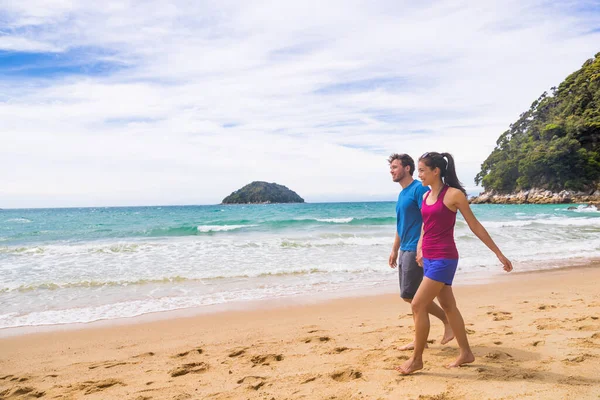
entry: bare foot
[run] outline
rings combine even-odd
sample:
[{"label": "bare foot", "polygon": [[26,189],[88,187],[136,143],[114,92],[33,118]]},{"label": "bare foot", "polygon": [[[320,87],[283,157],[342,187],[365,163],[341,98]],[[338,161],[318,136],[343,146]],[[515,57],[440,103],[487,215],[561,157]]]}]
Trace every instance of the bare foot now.
[{"label": "bare foot", "polygon": [[443,337],[441,341],[439,342],[443,345],[449,342],[454,339],[455,336],[451,327],[450,324],[445,324],[445,328]]},{"label": "bare foot", "polygon": [[[414,342],[412,342],[403,346],[396,347],[396,350],[405,351],[410,350],[414,350]],[[426,343],[425,348],[428,348],[428,346]]]},{"label": "bare foot", "polygon": [[471,363],[475,361],[475,357],[471,351],[467,352],[469,353],[462,354],[462,352],[457,359],[453,362],[447,365],[447,368],[454,368],[459,367],[465,364]]},{"label": "bare foot", "polygon": [[422,360],[415,360],[415,359],[411,357],[411,358],[401,365],[396,367],[395,369],[399,372],[404,375],[407,375],[419,370],[423,369],[423,364]]}]

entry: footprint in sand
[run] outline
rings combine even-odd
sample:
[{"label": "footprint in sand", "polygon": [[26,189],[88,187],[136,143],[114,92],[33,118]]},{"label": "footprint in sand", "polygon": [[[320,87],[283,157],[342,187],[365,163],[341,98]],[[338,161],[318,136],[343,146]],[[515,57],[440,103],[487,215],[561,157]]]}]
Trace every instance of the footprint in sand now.
[{"label": "footprint in sand", "polygon": [[541,319],[537,319],[532,323],[536,325],[537,330],[551,330],[562,329],[563,327],[561,323],[557,320],[553,318],[539,318]]},{"label": "footprint in sand", "polygon": [[247,376],[237,381],[238,384],[248,383],[248,388],[253,390],[257,390],[259,389],[266,384],[266,379],[265,377],[257,376]]},{"label": "footprint in sand", "polygon": [[177,377],[185,375],[191,373],[201,373],[205,372],[209,369],[209,365],[204,362],[198,362],[185,364],[168,372],[173,377]]},{"label": "footprint in sand", "polygon": [[77,385],[76,390],[84,391],[84,395],[87,395],[101,391],[116,385],[126,386],[122,381],[115,379],[104,379],[106,380],[92,381],[86,381]]},{"label": "footprint in sand", "polygon": [[448,392],[443,392],[436,395],[419,395],[419,400],[451,400],[453,397],[450,396]]},{"label": "footprint in sand", "polygon": [[[594,316],[583,316],[585,317],[581,317],[574,319],[575,322],[579,322],[584,321],[589,319],[594,320],[598,320],[598,317]],[[573,321],[573,319],[565,319],[564,321],[566,322]]]},{"label": "footprint in sand", "polygon": [[106,369],[112,368],[117,366],[131,364],[136,364],[138,363],[123,362],[111,361],[108,361],[104,362],[91,365],[88,368],[91,370],[102,367]]},{"label": "footprint in sand", "polygon": [[504,311],[491,311],[486,313],[488,314],[486,315],[491,315],[493,316],[493,320],[496,321],[512,320],[512,313]]},{"label": "footprint in sand", "polygon": [[276,361],[282,361],[283,359],[283,355],[279,354],[269,354],[265,355],[259,355],[252,357],[251,362],[253,363],[253,367],[258,365],[262,365],[267,366]]},{"label": "footprint in sand", "polygon": [[594,357],[594,355],[587,353],[576,356],[567,358],[568,359],[561,360],[566,364],[577,364],[586,361],[586,360]]},{"label": "footprint in sand", "polygon": [[7,397],[5,398],[26,396],[28,398],[39,398],[45,396],[45,391],[39,391],[32,387],[17,387],[11,394],[10,389],[8,389],[0,393],[1,398],[4,398],[5,395]]},{"label": "footprint in sand", "polygon": [[[401,356],[387,357],[381,360],[387,365],[396,365],[402,362],[403,361],[408,360],[410,357],[406,355],[399,355]],[[385,368],[388,369],[393,369],[391,368]]]},{"label": "footprint in sand", "polygon": [[29,380],[29,377],[17,377],[13,375],[6,375],[2,377],[0,377],[0,380],[8,380],[12,382],[24,382]]},{"label": "footprint in sand", "polygon": [[331,340],[331,338],[327,336],[315,336],[311,337],[308,337],[301,340],[305,343],[310,343],[314,341],[325,342],[327,342]]},{"label": "footprint in sand", "polygon": [[332,350],[333,351],[328,352],[328,354],[339,354],[349,350],[351,350],[347,347],[337,347]]},{"label": "footprint in sand", "polygon": [[303,384],[309,383],[314,381],[319,377],[317,376],[313,376],[308,378],[302,382],[300,383]]},{"label": "footprint in sand", "polygon": [[514,357],[508,353],[499,351],[495,351],[489,353],[485,355],[485,359],[486,358],[493,360],[502,360],[511,359]]},{"label": "footprint in sand", "polygon": [[577,330],[582,331],[594,331],[598,329],[598,326],[596,325],[582,325],[577,328]]},{"label": "footprint in sand", "polygon": [[340,370],[336,371],[330,375],[332,379],[338,382],[347,382],[353,380],[358,379],[362,377],[362,372],[349,368],[348,369]]},{"label": "footprint in sand", "polygon": [[570,338],[569,341],[569,346],[578,348],[579,349],[587,348],[596,349],[598,348],[598,344],[593,340],[589,338]]},{"label": "footprint in sand", "polygon": [[244,348],[238,348],[233,350],[233,351],[227,356],[231,358],[238,357],[244,354],[248,348],[246,347]]},{"label": "footprint in sand", "polygon": [[198,347],[198,348],[175,354],[176,355],[171,356],[171,358],[181,358],[190,355],[203,354],[203,349]]},{"label": "footprint in sand", "polygon": [[151,357],[155,355],[155,353],[153,352],[147,352],[145,353],[139,354],[132,357],[130,358],[142,358]]}]

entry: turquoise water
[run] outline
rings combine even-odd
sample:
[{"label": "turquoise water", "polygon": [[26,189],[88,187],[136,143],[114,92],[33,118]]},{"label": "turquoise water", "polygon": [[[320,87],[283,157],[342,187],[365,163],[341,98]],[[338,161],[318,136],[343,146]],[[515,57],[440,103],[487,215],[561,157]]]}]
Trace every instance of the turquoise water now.
[{"label": "turquoise water", "polygon": [[[336,294],[362,290],[393,290],[397,276],[387,265],[395,228],[394,202],[368,202],[360,203],[287,204],[213,206],[0,210],[0,328],[82,322],[133,316],[153,312],[250,300],[279,298],[316,293]],[[569,205],[474,205],[474,212],[518,270],[552,268],[600,257],[600,211],[581,207],[568,211]],[[459,216],[455,234],[461,258],[456,282],[466,283],[479,279],[491,279],[502,270],[493,254],[471,233]]]}]

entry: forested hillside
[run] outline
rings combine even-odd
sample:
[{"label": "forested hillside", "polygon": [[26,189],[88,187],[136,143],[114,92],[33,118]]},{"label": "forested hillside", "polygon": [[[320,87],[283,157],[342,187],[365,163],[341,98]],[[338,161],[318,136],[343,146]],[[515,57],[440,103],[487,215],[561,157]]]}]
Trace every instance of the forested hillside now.
[{"label": "forested hillside", "polygon": [[562,190],[593,190],[600,181],[600,52],[594,58],[587,60],[580,69],[567,77],[557,88],[553,86],[550,93],[543,93],[497,141],[497,146],[483,163],[475,181],[483,186],[487,192],[493,190],[500,193],[507,193],[534,188],[548,189],[556,192]]}]

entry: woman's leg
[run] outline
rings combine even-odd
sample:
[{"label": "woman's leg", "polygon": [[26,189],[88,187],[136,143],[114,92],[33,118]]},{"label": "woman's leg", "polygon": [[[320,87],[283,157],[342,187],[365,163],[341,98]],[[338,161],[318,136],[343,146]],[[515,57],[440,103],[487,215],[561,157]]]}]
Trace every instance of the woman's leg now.
[{"label": "woman's leg", "polygon": [[457,307],[455,298],[453,294],[452,287],[445,285],[438,294],[438,299],[441,306],[445,312],[452,328],[458,344],[460,348],[460,353],[457,359],[453,362],[447,365],[447,367],[458,367],[467,363],[472,363],[475,359],[468,342],[464,321],[460,312]]},{"label": "woman's leg", "polygon": [[396,369],[403,374],[409,374],[423,368],[422,354],[426,345],[430,327],[429,315],[428,310],[430,304],[440,292],[444,285],[444,283],[431,280],[425,276],[419,287],[411,304],[415,325],[415,337],[414,348],[412,357]]},{"label": "woman's leg", "polygon": [[[443,345],[449,342],[454,338],[454,334],[447,318],[442,308],[435,303],[433,300],[428,307],[428,314],[433,315],[442,321],[444,325],[444,333],[440,343]],[[397,348],[399,350],[405,351],[406,350],[414,350],[414,341],[410,343]],[[402,299],[406,302],[410,304],[412,301],[412,299]],[[427,344],[425,347],[428,348]]]}]

